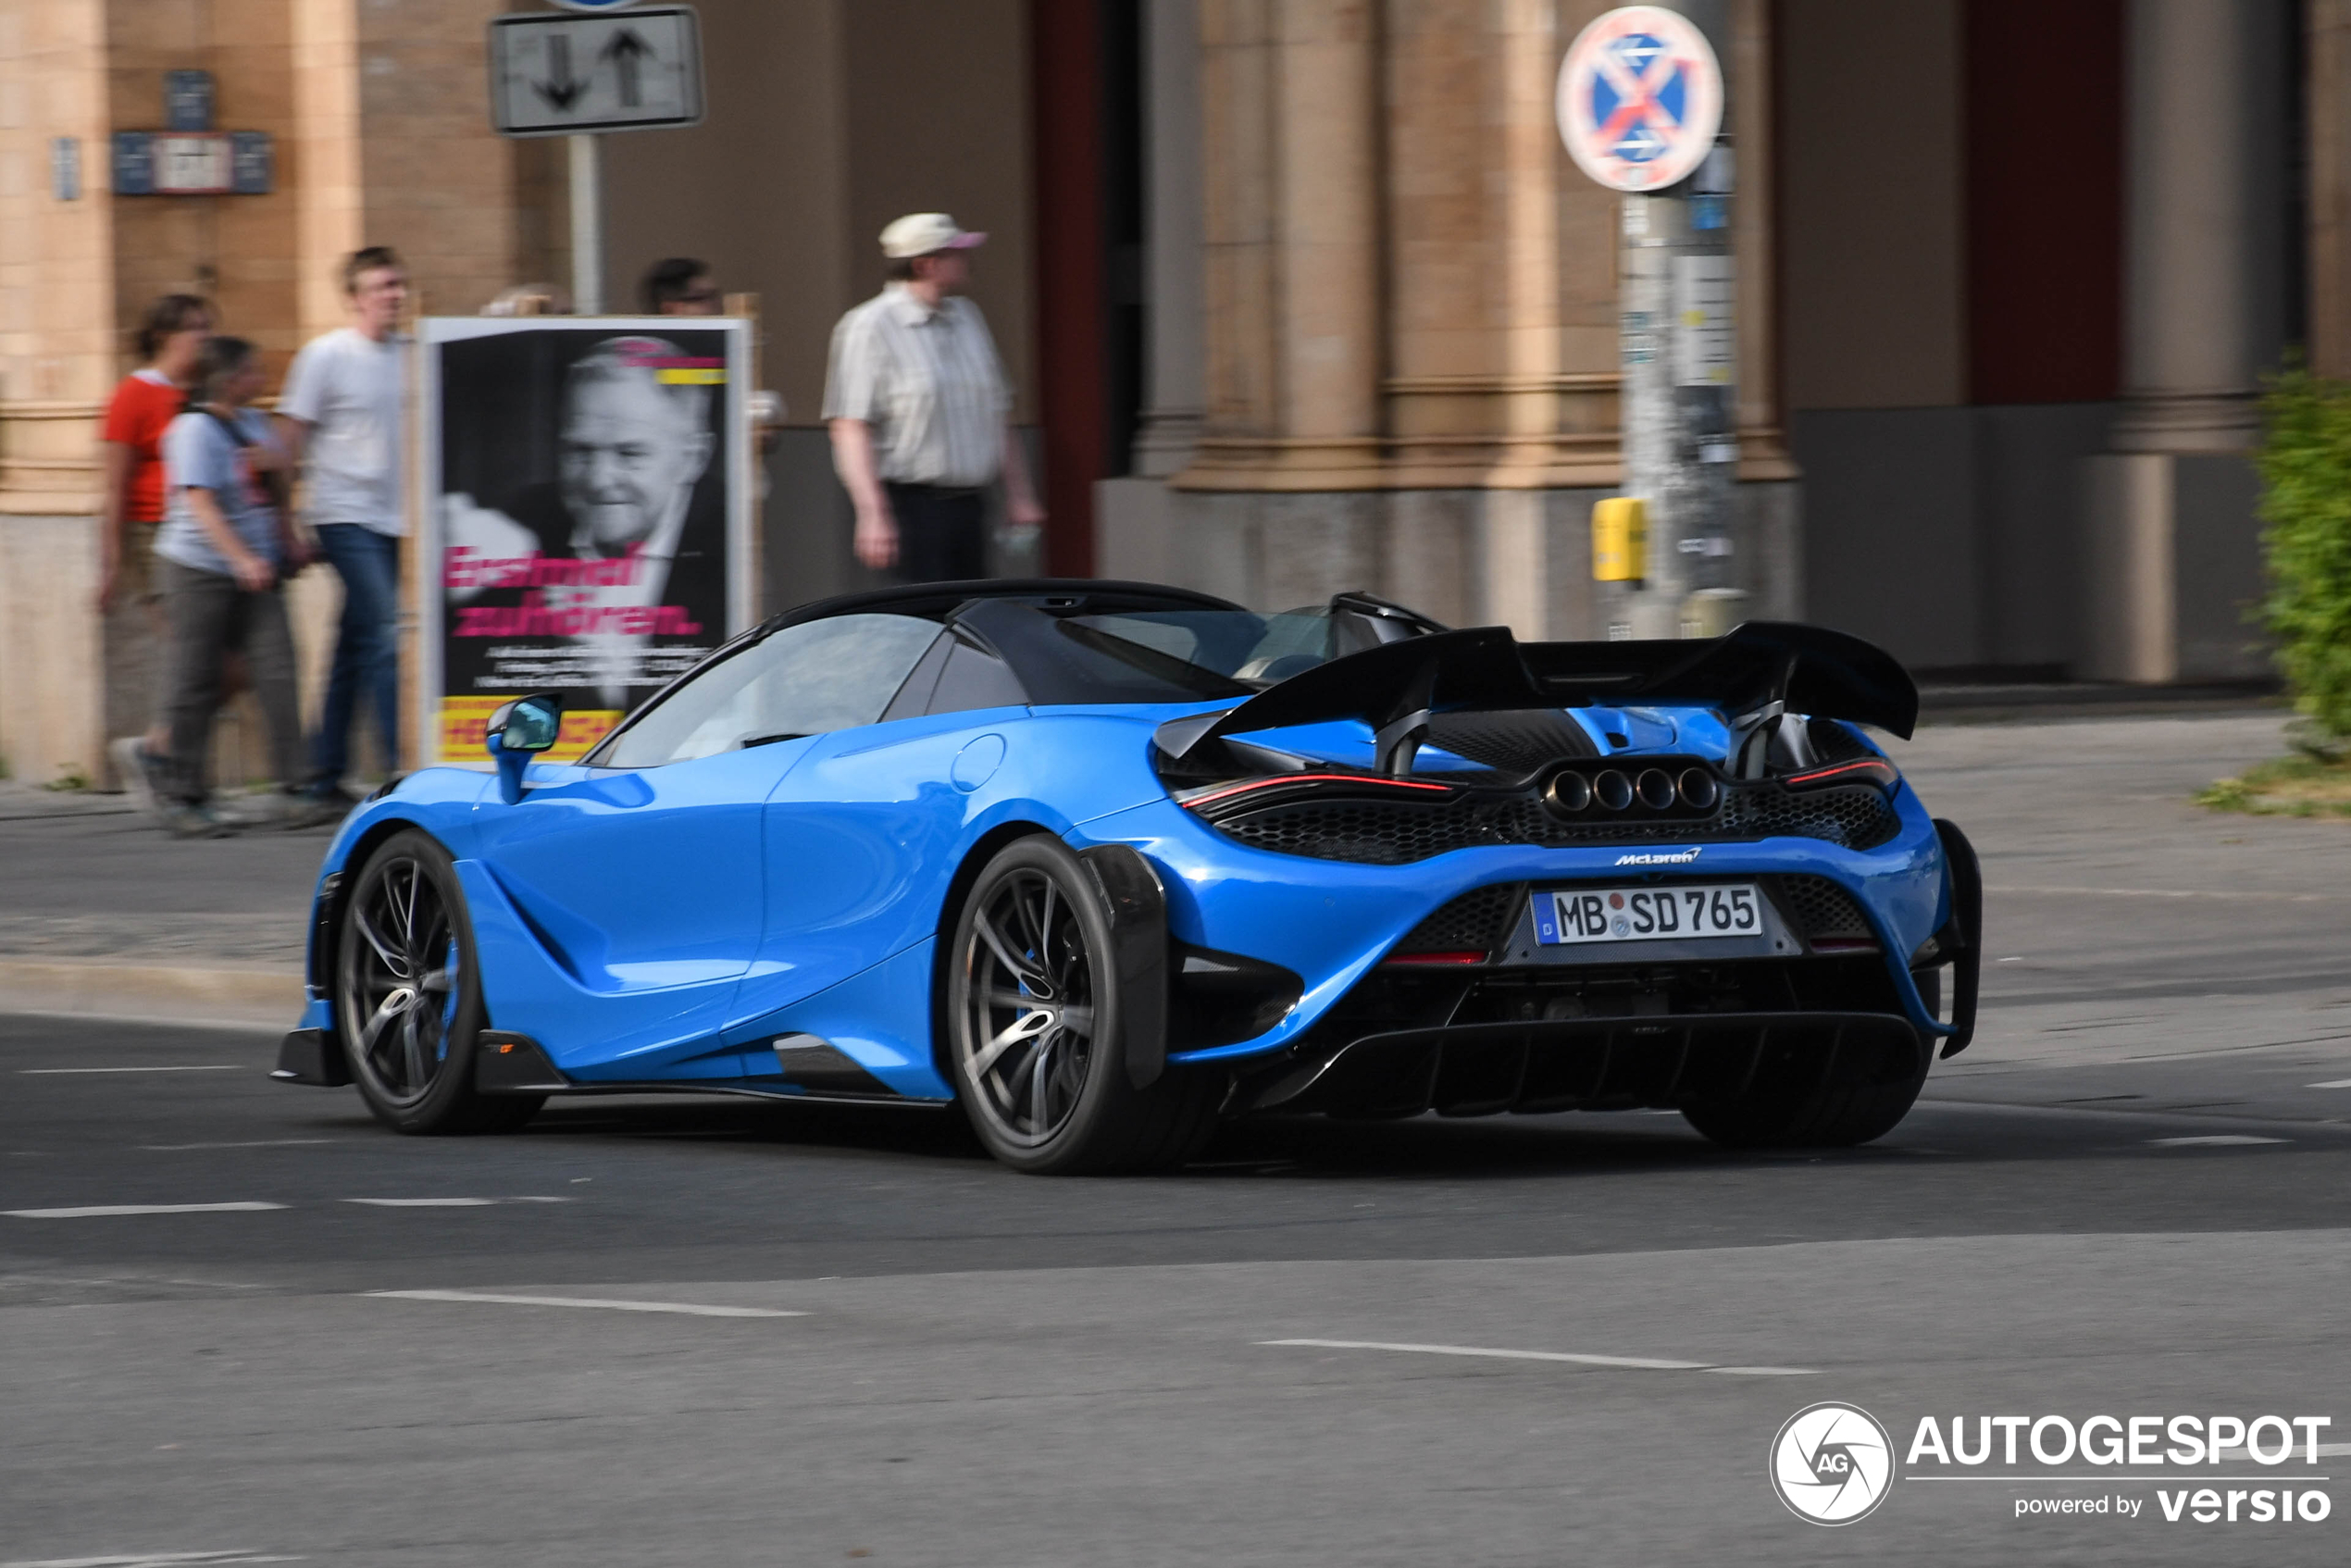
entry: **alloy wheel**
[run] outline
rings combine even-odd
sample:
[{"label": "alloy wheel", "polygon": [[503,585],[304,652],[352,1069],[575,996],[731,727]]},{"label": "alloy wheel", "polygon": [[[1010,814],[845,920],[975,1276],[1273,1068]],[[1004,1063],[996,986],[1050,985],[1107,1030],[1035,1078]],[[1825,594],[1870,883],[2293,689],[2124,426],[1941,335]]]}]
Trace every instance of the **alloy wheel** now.
[{"label": "alloy wheel", "polygon": [[344,934],[339,1014],[343,1021],[350,1062],[385,1098],[403,1106],[419,1101],[430,1090],[449,1058],[451,1029],[457,1007],[459,945],[448,905],[430,869],[415,858],[400,857],[376,866],[354,901]]},{"label": "alloy wheel", "polygon": [[957,1040],[964,1079],[974,1089],[977,1107],[1001,1137],[1022,1147],[1045,1143],[1064,1126],[1079,1104],[1095,1055],[1097,994],[1091,957],[1079,915],[1052,877],[1036,869],[1014,870],[985,893],[975,909],[963,959],[967,986]]}]

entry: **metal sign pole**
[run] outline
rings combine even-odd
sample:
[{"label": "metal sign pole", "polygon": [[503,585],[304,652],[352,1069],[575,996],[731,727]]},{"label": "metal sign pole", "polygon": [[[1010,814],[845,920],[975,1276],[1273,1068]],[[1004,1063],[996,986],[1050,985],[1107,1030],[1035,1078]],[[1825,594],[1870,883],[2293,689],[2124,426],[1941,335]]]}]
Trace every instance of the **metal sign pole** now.
[{"label": "metal sign pole", "polygon": [[1733,159],[1728,142],[1720,142],[1685,188],[1690,193],[1680,203],[1688,222],[1675,249],[1673,305],[1676,324],[1673,396],[1678,423],[1676,483],[1686,488],[1673,541],[1686,595],[1677,600],[1680,636],[1717,637],[1741,619],[1745,594],[1736,588],[1733,550],[1738,441],[1735,389],[1735,277],[1729,232]]},{"label": "metal sign pole", "polygon": [[1679,633],[1672,607],[1678,602],[1682,562],[1672,542],[1680,537],[1689,486],[1683,475],[1673,373],[1673,262],[1687,205],[1676,195],[1629,193],[1622,198],[1620,289],[1620,388],[1624,493],[1646,501],[1646,559],[1634,580],[1611,583],[1606,588],[1606,620],[1610,638],[1671,638]]},{"label": "metal sign pole", "polygon": [[574,310],[582,316],[603,314],[603,268],[599,139],[596,134],[574,134],[567,137],[569,158],[569,197]]},{"label": "metal sign pole", "polygon": [[1611,639],[1715,635],[1737,599],[1727,589],[1736,450],[1729,307],[1731,279],[1727,225],[1728,158],[1716,151],[1725,92],[1719,62],[1703,31],[1673,7],[1648,4],[1610,10],[1584,28],[1561,63],[1557,107],[1561,134],[1578,168],[1600,184],[1623,193],[1620,210],[1620,394],[1623,493],[1595,509],[1595,567],[1601,618]]}]

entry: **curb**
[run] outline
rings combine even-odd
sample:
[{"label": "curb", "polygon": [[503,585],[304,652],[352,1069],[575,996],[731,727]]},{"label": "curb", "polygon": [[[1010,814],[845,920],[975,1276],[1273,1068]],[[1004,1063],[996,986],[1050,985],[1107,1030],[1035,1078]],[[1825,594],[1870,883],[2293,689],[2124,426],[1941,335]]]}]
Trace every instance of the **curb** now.
[{"label": "curb", "polygon": [[155,1022],[244,1025],[282,1029],[292,1027],[306,1003],[306,986],[299,969],[230,965],[196,967],[131,964],[112,961],[0,957],[0,1012],[34,1012]]}]

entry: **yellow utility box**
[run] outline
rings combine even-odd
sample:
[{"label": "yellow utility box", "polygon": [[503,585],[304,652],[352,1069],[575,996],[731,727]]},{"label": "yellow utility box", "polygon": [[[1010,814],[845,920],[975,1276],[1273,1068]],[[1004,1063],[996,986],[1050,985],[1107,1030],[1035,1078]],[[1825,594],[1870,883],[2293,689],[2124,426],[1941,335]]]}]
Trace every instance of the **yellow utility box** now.
[{"label": "yellow utility box", "polygon": [[1646,578],[1647,537],[1646,501],[1633,497],[1611,497],[1596,503],[1592,515],[1593,576],[1597,581],[1638,583]]}]

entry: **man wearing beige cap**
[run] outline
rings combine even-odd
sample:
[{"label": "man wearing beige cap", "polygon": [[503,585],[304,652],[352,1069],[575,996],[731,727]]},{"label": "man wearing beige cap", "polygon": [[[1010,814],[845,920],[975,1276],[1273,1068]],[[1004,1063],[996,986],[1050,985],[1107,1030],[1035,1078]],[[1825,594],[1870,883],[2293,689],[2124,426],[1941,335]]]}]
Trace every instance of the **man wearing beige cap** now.
[{"label": "man wearing beige cap", "polygon": [[889,280],[882,292],[844,315],[832,337],[823,415],[828,425],[838,473],[855,504],[854,549],[862,563],[908,582],[976,579],[984,575],[984,490],[1001,476],[1005,483],[1008,520],[1016,535],[1031,537],[1043,519],[1016,437],[1009,425],[1011,390],[981,312],[960,292],[969,272],[968,252],[987,236],[960,230],[946,214],[926,213],[898,218],[880,236]]}]

